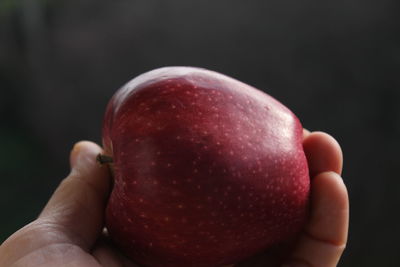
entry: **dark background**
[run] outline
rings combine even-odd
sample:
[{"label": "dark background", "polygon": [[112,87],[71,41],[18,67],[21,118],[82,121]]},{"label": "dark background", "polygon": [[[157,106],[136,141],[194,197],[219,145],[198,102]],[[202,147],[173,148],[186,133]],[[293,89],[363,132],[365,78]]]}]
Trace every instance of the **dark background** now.
[{"label": "dark background", "polygon": [[102,116],[107,102],[116,89],[135,76],[148,70],[167,65],[187,65],[204,67],[227,74],[261,89],[278,99],[294,111],[307,129],[327,131],[341,143],[344,153],[344,178],[349,190],[351,205],[350,239],[340,266],[400,266],[399,243],[399,190],[400,74],[399,10],[399,1],[377,0],[373,1],[357,0],[326,1],[270,0],[243,1],[235,0],[204,0],[200,1],[178,0],[58,1],[0,0],[0,211],[0,242],[16,230],[36,217],[56,186],[69,173],[68,156],[73,143],[84,138],[100,142]]}]

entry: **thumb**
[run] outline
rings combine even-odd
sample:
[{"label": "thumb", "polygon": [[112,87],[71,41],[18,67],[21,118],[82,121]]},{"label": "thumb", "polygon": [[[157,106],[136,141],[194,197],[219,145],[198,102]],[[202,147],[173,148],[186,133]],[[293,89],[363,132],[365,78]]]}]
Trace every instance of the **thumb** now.
[{"label": "thumb", "polygon": [[96,156],[103,151],[99,146],[94,143],[86,141],[81,141],[74,146],[70,156],[71,170],[70,174],[64,179],[56,190],[40,215],[38,219],[54,226],[58,229],[75,244],[85,249],[89,249],[95,242],[103,227],[103,222],[104,212],[110,189],[110,180],[108,166],[102,166],[96,162]]}]

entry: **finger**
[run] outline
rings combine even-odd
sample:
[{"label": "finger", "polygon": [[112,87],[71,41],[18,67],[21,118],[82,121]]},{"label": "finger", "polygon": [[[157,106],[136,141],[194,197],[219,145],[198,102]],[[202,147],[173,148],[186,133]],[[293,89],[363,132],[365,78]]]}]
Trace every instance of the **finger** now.
[{"label": "finger", "polygon": [[68,177],[63,180],[40,215],[38,220],[54,226],[63,234],[69,237],[73,243],[83,248],[88,249],[93,245],[102,229],[103,225],[103,216],[110,189],[110,180],[108,168],[97,163],[96,156],[103,151],[99,146],[91,142],[83,141],[76,144],[71,153],[70,159],[72,170]]},{"label": "finger", "polygon": [[290,257],[291,261],[282,266],[296,266],[301,263],[305,266],[326,267],[336,266],[345,247],[347,241],[349,212],[349,207],[347,190],[341,177],[334,172],[325,172],[316,176],[312,181],[311,210],[311,214],[310,221]]},{"label": "finger", "polygon": [[311,132],[308,130],[304,128],[303,129],[303,140],[309,136]]},{"label": "finger", "polygon": [[337,141],[331,136],[325,133],[321,132],[313,132],[306,136],[303,142],[303,146],[308,162],[311,177],[317,174],[322,172],[331,171],[341,174],[342,171],[343,159],[342,151]]}]

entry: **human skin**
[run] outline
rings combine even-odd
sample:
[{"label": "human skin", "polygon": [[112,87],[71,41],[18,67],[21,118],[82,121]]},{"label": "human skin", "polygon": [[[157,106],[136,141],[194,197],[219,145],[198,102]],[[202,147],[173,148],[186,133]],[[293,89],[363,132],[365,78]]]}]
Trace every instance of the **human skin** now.
[{"label": "human skin", "polygon": [[[71,170],[70,174],[62,181],[37,219],[11,235],[0,247],[0,267],[60,266],[91,267],[105,266],[109,267],[120,266],[137,266],[123,255],[111,244],[104,229],[104,212],[111,188],[112,179],[108,168],[97,163],[95,159],[98,154],[103,152],[99,146],[91,142],[81,141],[74,146],[70,156]],[[304,229],[298,238],[288,243],[259,254],[243,262],[231,266],[239,267],[278,266],[295,266],[326,267],[337,266],[347,241],[349,210],[348,196],[346,188],[341,177],[342,165],[342,153],[339,145],[331,135],[320,132],[310,132],[304,130],[303,146],[309,165],[311,180],[311,210],[310,217]]]}]

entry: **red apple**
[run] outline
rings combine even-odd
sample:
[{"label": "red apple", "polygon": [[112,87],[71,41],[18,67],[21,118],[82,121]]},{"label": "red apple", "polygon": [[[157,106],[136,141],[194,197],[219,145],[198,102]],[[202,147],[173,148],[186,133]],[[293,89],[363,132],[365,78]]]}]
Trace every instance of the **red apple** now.
[{"label": "red apple", "polygon": [[165,67],[142,74],[129,82],[114,95],[107,107],[103,130],[103,142],[106,153],[113,158],[114,185],[106,211],[106,226],[112,239],[124,253],[136,262],[145,266],[203,266],[210,267],[234,263],[266,249],[295,235],[300,231],[306,219],[309,196],[309,179],[308,168],[302,145],[302,127],[296,116],[286,107],[270,96],[252,87],[227,76],[208,70],[189,67]]}]

